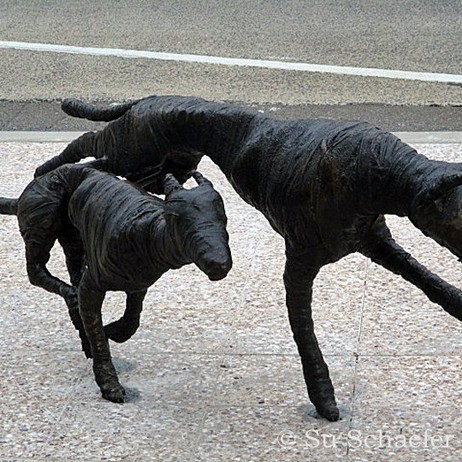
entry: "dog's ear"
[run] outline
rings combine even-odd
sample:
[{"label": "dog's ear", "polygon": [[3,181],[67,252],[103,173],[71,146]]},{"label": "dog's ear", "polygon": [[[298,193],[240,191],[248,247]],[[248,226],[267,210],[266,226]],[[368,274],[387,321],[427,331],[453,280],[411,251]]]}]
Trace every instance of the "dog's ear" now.
[{"label": "dog's ear", "polygon": [[171,192],[183,189],[182,185],[176,179],[172,174],[168,173],[165,177],[163,183],[163,187],[165,196],[168,196]]},{"label": "dog's ear", "polygon": [[445,175],[441,175],[427,179],[420,191],[416,196],[413,202],[413,208],[416,209],[435,201],[451,190],[459,186],[462,186],[462,171],[458,172],[451,172]]}]

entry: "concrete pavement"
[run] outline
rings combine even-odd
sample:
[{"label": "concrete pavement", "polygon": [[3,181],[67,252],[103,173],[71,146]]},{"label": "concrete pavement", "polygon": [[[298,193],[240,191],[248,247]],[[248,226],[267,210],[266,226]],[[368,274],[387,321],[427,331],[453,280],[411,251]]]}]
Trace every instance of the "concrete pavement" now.
[{"label": "concrete pavement", "polygon": [[[462,455],[460,400],[462,396],[461,373],[462,325],[433,304],[416,288],[359,255],[352,255],[323,269],[315,284],[314,309],[318,339],[328,362],[336,389],[342,420],[334,424],[318,418],[307,398],[301,370],[287,320],[282,279],[284,256],[282,239],[273,232],[263,217],[239,198],[213,164],[205,159],[200,167],[225,198],[235,267],[226,279],[213,284],[193,265],[167,274],[149,291],[139,332],[126,344],[110,346],[121,381],[129,390],[129,401],[121,406],[103,400],[93,379],[91,364],[84,357],[62,300],[28,284],[24,265],[23,246],[14,217],[0,218],[0,377],[0,412],[1,416],[0,457],[2,461],[44,460],[57,461],[218,461],[229,460],[262,461],[459,461]],[[36,166],[63,148],[63,144],[49,143],[0,143],[2,174],[0,195],[16,197],[29,181]],[[390,216],[389,223],[398,242],[437,274],[461,287],[460,264],[450,254],[416,230],[407,220]],[[417,147],[430,158],[462,161],[462,144],[422,144]],[[120,294],[109,294],[103,312],[107,322],[121,315],[124,300]],[[50,270],[64,276],[62,253],[56,247]]]}]

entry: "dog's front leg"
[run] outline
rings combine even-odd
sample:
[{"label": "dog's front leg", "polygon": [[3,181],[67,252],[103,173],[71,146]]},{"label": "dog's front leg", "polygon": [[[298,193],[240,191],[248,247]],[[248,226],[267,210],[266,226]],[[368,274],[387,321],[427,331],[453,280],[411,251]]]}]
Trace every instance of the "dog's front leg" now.
[{"label": "dog's front leg", "polygon": [[123,316],[119,319],[105,326],[104,330],[106,337],[116,342],[121,343],[125,342],[135,334],[140,324],[140,316],[143,305],[143,301],[148,290],[144,290],[139,292],[133,292],[127,293],[126,308]]},{"label": "dog's front leg", "polygon": [[451,315],[462,321],[462,291],[448,283],[422,265],[400,246],[396,243],[392,237],[389,229],[386,225],[383,217],[379,217],[376,223],[370,230],[363,243],[362,251],[360,252],[385,268],[401,276],[423,291],[431,301],[438,304]]},{"label": "dog's front leg", "polygon": [[120,385],[115,368],[112,362],[108,341],[103,330],[101,311],[105,293],[95,285],[87,270],[85,271],[79,286],[79,299],[80,313],[87,337],[90,343],[93,360],[93,369],[96,381],[101,390],[103,398],[118,403],[123,403],[125,393],[124,388]]},{"label": "dog's front leg", "polygon": [[286,300],[290,324],[301,358],[302,366],[309,397],[320,415],[331,421],[339,420],[339,411],[335,401],[334,390],[329,374],[328,367],[324,360],[315,335],[311,307],[313,282],[320,268],[310,267],[306,258],[292,257],[288,253],[284,275],[284,282],[286,290]]}]

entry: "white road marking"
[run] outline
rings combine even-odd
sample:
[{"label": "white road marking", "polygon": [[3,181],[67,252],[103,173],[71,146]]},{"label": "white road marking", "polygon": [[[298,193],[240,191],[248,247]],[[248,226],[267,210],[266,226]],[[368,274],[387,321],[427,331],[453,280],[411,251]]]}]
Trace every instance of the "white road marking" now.
[{"label": "white road marking", "polygon": [[9,41],[0,41],[0,48],[10,49],[88,55],[121,57],[122,58],[138,58],[172,61],[233,66],[240,66],[297,71],[349,75],[386,78],[462,84],[462,75],[426,72],[416,72],[399,70],[326,65],[266,60],[235,58],[189,54],[158,52],[111,48],[99,48],[37,43]]}]

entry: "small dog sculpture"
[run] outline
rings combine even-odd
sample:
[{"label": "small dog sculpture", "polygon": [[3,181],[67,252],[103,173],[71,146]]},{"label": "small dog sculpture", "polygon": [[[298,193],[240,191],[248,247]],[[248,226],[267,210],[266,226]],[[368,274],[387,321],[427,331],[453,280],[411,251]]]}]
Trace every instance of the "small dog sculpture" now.
[{"label": "small dog sculpture", "polygon": [[202,99],[172,96],[153,96],[114,108],[101,109],[73,100],[64,101],[63,108],[69,114],[94,120],[113,120],[102,131],[85,134],[73,142],[60,154],[37,169],[37,174],[41,174],[65,162],[75,162],[87,156],[96,156],[107,171],[134,177],[152,171],[150,188],[157,190],[164,169],[171,169],[181,181],[188,170],[196,165],[202,155],[207,155],[216,163],[243,199],[263,213],[275,231],[284,237],[287,256],[284,279],[289,320],[300,355],[309,396],[319,414],[335,422],[339,417],[332,382],[315,335],[311,311],[313,281],[322,266],[358,251],[417,286],[432,300],[457,319],[462,320],[462,292],[430,272],[394,242],[383,214],[406,216],[423,232],[462,259],[462,169],[460,165],[429,160],[393,135],[366,123],[328,120],[277,120],[254,111],[227,104],[208,102]]},{"label": "small dog sculpture", "polygon": [[[104,398],[116,402],[123,402],[124,390],[120,384],[112,362],[107,338],[123,343],[137,331],[143,301],[148,288],[169,269],[176,269],[193,262],[213,281],[224,278],[231,268],[232,263],[226,228],[227,219],[221,197],[210,182],[198,172],[192,173],[199,186],[189,189],[183,188],[171,174],[164,179],[165,201],[151,195],[129,183],[106,173],[82,165],[66,165],[34,180],[17,199],[0,198],[0,213],[16,214],[25,243],[28,274],[32,283],[64,297],[68,303],[74,324],[79,330],[86,355],[93,357],[95,377]],[[78,305],[74,288],[50,274],[46,268],[50,250],[57,238],[63,247],[73,286],[78,286]],[[126,309],[122,318],[102,328],[101,309],[106,291],[123,291],[127,293]]]}]

